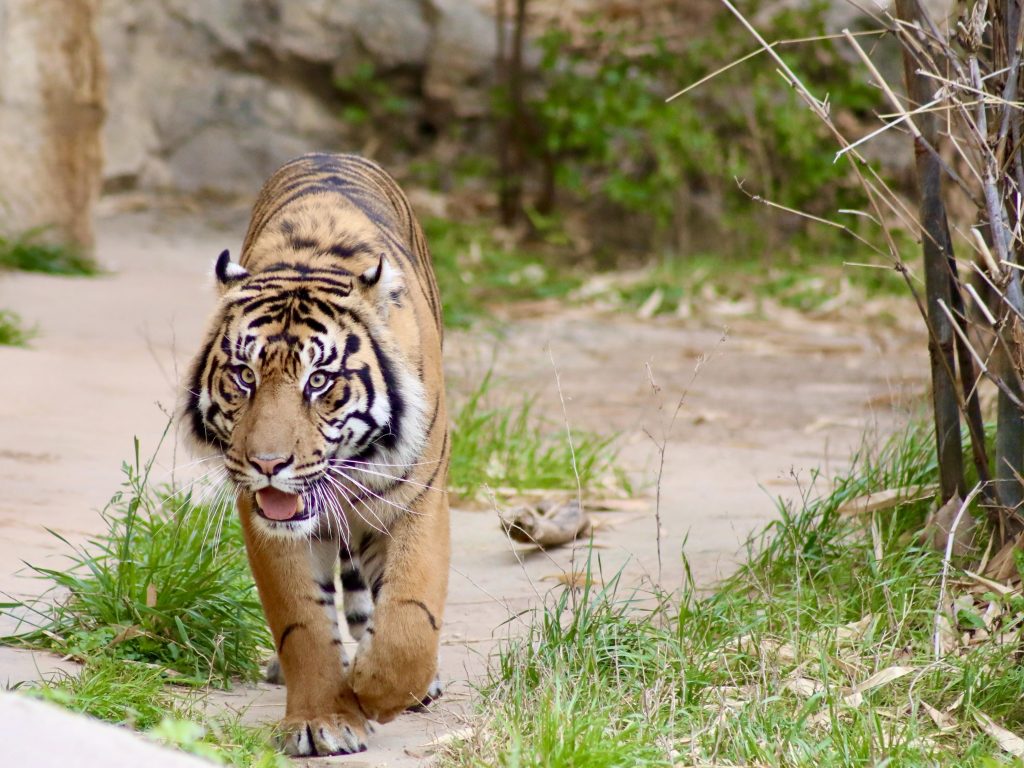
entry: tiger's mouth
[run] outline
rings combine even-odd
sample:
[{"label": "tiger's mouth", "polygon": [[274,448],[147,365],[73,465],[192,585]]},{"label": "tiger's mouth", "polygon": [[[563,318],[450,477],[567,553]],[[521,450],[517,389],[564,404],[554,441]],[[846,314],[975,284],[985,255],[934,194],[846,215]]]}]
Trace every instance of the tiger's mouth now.
[{"label": "tiger's mouth", "polygon": [[255,492],[256,502],[256,510],[263,518],[276,522],[294,522],[307,519],[312,516],[313,512],[305,503],[302,495],[286,492],[270,486]]}]

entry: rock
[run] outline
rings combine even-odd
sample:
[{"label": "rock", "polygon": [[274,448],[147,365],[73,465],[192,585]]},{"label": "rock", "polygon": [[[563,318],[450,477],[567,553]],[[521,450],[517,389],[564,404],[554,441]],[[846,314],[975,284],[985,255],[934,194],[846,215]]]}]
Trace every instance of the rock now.
[{"label": "rock", "polygon": [[31,228],[47,227],[42,237],[54,242],[71,243],[90,249],[93,243],[92,211],[98,195],[101,170],[100,132],[104,113],[104,76],[94,22],[98,12],[98,0],[5,0],[0,6],[0,154],[5,170],[0,176],[0,234],[19,234]]},{"label": "rock", "polygon": [[431,28],[424,17],[422,4],[416,0],[389,0],[385,3],[378,0],[362,0],[355,18],[356,34],[378,69],[391,69],[401,66],[422,68],[426,60],[431,40]]}]

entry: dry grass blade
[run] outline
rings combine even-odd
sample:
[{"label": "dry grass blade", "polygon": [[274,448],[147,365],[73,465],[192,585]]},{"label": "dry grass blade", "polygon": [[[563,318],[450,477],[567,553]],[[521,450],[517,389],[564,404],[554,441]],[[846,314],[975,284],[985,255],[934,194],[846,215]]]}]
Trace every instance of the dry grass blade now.
[{"label": "dry grass blade", "polygon": [[550,574],[541,577],[540,581],[553,581],[558,583],[565,587],[573,589],[583,589],[589,585],[598,586],[602,586],[602,582],[593,578],[592,574],[585,571],[563,571],[558,573]]},{"label": "dry grass blade", "polygon": [[934,486],[923,488],[892,488],[866,494],[850,499],[841,504],[837,510],[839,514],[855,516],[893,508],[902,503],[909,503],[933,497],[937,490]]}]

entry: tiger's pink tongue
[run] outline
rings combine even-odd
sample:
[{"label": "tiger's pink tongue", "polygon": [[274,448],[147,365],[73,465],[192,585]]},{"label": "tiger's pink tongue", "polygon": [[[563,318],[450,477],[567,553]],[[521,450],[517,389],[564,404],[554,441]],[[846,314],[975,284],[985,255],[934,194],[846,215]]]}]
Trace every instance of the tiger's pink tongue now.
[{"label": "tiger's pink tongue", "polygon": [[261,510],[267,518],[277,521],[286,521],[296,516],[299,511],[299,495],[290,494],[271,487],[267,487],[257,492],[257,500]]}]

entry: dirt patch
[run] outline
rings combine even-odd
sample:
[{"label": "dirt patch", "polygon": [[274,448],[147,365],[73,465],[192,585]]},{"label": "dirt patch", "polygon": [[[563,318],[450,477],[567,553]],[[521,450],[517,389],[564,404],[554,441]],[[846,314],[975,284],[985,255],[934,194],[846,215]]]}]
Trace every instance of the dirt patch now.
[{"label": "dirt patch", "polygon": [[[346,764],[417,764],[433,738],[466,724],[473,690],[497,641],[524,626],[519,614],[560,589],[557,575],[591,558],[607,575],[623,569],[626,584],[657,578],[660,540],[662,586],[672,589],[681,583],[684,550],[698,583],[705,586],[730,568],[747,537],[775,515],[775,495],[792,498],[805,491],[813,470],[822,469],[825,477],[846,465],[868,429],[884,434],[906,419],[904,403],[913,405],[927,387],[924,343],[916,334],[877,335],[847,323],[801,319],[705,318],[698,323],[643,321],[573,309],[535,317],[517,317],[495,329],[449,334],[446,343],[449,385],[455,397],[472,389],[492,364],[503,397],[536,396],[537,407],[557,425],[620,434],[623,465],[651,493],[663,446],[661,530],[655,528],[654,502],[628,512],[608,512],[594,537],[595,547],[523,553],[503,537],[493,508],[453,510],[454,558],[441,657],[449,694],[424,715],[408,715],[377,729],[370,753]],[[100,223],[98,257],[111,274],[90,280],[19,274],[1,278],[0,303],[40,328],[32,349],[0,348],[0,529],[0,592],[37,595],[41,584],[18,573],[23,561],[59,568],[60,546],[43,528],[50,527],[77,543],[103,527],[97,512],[121,483],[120,466],[139,437],[144,454],[155,446],[177,398],[175,383],[183,363],[196,347],[213,300],[211,262],[223,247],[236,249],[245,226],[241,217],[216,230],[191,219],[143,213],[112,217]],[[214,697],[214,705],[245,709],[252,720],[276,720],[283,712],[283,688],[263,684]],[[53,667],[50,658],[0,648],[0,678],[12,683]],[[164,479],[188,460],[171,442],[157,464]],[[667,438],[666,428],[683,392],[686,398]]]}]

